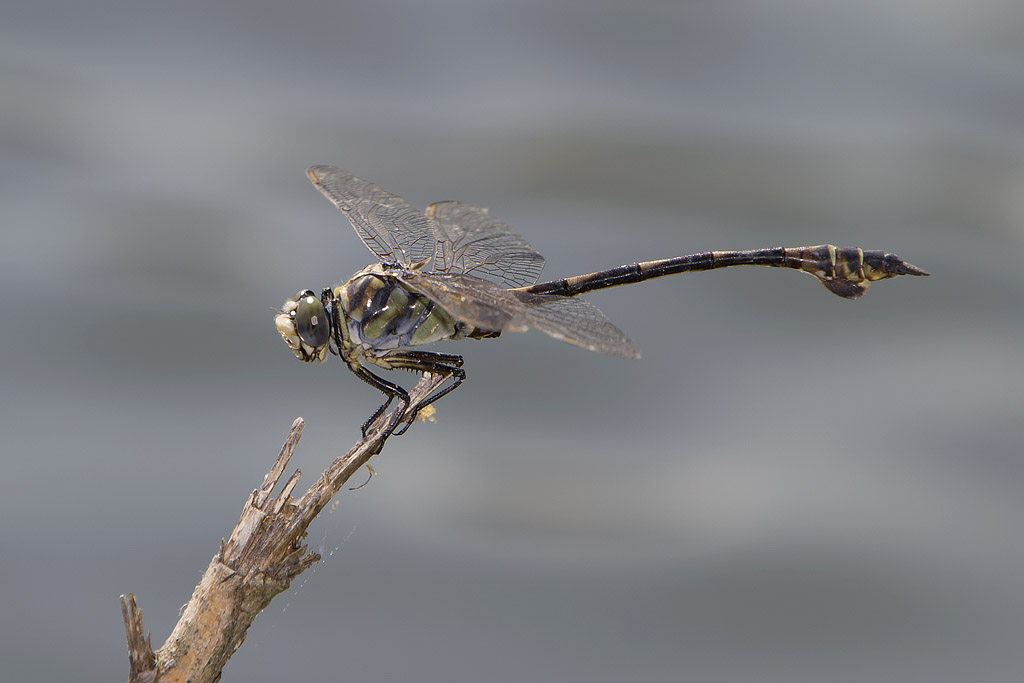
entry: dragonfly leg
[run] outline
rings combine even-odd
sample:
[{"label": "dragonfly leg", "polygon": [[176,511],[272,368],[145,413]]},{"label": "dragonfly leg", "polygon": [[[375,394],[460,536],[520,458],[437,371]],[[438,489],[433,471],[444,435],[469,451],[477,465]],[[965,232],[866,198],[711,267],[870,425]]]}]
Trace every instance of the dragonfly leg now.
[{"label": "dragonfly leg", "polygon": [[463,357],[452,354],[445,354],[427,351],[395,351],[387,355],[388,362],[391,367],[411,370],[425,373],[445,375],[452,379],[451,383],[435,392],[419,404],[406,419],[404,424],[393,432],[396,437],[405,433],[415,420],[419,410],[431,404],[456,389],[466,379],[466,374],[463,368]]},{"label": "dragonfly leg", "polygon": [[362,424],[361,431],[364,438],[370,425],[385,412],[396,397],[403,403],[403,412],[408,408],[410,401],[409,393],[400,386],[376,375],[357,363],[350,363],[349,367],[357,377],[381,391],[387,396],[386,401]]}]

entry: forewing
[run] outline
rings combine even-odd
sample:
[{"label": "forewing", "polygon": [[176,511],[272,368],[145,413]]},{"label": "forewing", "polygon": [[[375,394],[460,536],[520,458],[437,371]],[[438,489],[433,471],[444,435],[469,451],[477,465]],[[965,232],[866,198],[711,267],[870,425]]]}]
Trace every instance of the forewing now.
[{"label": "forewing", "polygon": [[601,353],[628,358],[640,358],[639,348],[594,305],[580,298],[512,291],[489,281],[467,275],[406,272],[396,275],[405,285],[429,298],[456,319],[483,330],[520,332],[532,327],[553,337]]},{"label": "forewing", "polygon": [[426,213],[435,220],[436,244],[434,251],[433,269],[434,273],[467,274],[486,279],[513,288],[531,285],[537,282],[546,260],[519,235],[485,209],[461,202],[448,201],[431,204]]},{"label": "forewing", "polygon": [[595,351],[615,356],[636,359],[640,357],[640,349],[622,331],[609,321],[599,309],[588,301],[579,298],[553,295],[540,295],[521,292],[512,292],[527,308],[529,325],[555,338]]},{"label": "forewing", "polygon": [[383,262],[410,266],[426,259],[433,254],[435,239],[433,220],[400,198],[367,181],[362,180],[343,170],[330,166],[313,166],[306,171],[315,187],[344,213],[366,246]]},{"label": "forewing", "polygon": [[456,319],[485,331],[524,331],[530,326],[528,310],[513,293],[501,286],[481,278],[460,274],[421,274],[413,272],[396,273],[402,283],[430,299]]}]

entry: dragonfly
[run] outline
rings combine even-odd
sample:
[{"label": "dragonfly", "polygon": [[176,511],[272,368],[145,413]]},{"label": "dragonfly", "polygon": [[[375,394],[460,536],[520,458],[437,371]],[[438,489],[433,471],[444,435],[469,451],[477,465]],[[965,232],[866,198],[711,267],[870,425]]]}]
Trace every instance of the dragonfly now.
[{"label": "dragonfly", "polygon": [[[361,270],[340,286],[323,288],[319,296],[309,288],[287,300],[274,319],[277,330],[297,359],[311,364],[325,361],[329,354],[339,357],[357,377],[384,393],[387,399],[362,426],[362,433],[398,399],[404,418],[392,433],[402,435],[414,422],[417,412],[458,388],[466,378],[463,356],[417,348],[441,340],[488,339],[533,328],[565,342],[608,355],[637,359],[641,350],[595,306],[578,295],[597,290],[675,274],[739,266],[761,266],[796,269],[812,275],[832,293],[847,299],[858,299],[872,282],[904,275],[927,276],[927,272],[891,253],[825,244],[805,247],[707,252],[630,264],[582,275],[537,283],[546,260],[518,234],[483,208],[459,201],[436,202],[423,213],[400,197],[336,167],[316,165],[306,171],[315,187],[341,210],[378,262]],[[410,412],[410,394],[404,387],[375,373],[369,368],[400,369],[445,376],[445,383]]]}]

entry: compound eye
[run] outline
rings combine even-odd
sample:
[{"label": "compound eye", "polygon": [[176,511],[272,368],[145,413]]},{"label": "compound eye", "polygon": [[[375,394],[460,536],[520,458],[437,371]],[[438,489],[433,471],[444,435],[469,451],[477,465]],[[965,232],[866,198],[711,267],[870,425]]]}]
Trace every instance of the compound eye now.
[{"label": "compound eye", "polygon": [[326,310],[320,300],[311,295],[304,295],[298,302],[294,314],[295,328],[300,339],[306,344],[314,348],[320,348],[327,344],[330,333],[330,325]]}]

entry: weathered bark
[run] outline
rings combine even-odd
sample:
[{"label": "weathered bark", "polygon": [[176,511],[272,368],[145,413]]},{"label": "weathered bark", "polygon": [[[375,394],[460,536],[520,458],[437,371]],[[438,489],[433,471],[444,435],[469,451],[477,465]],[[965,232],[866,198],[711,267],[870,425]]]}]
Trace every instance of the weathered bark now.
[{"label": "weathered bark", "polygon": [[[251,623],[275,596],[288,588],[292,579],[321,558],[301,543],[310,524],[352,476],[380,451],[388,437],[409,411],[393,410],[378,419],[348,453],[336,459],[298,501],[290,497],[301,473],[295,470],[276,498],[271,495],[286,469],[305,425],[301,417],[295,420],[279,456],[262,484],[247,498],[240,519],[227,540],[223,540],[166,643],[154,653],[133,595],[120,597],[128,642],[130,666],[129,683],[173,682],[208,683],[219,680],[224,665],[241,644]],[[410,394],[412,410],[445,381],[445,376],[425,375]]]}]

